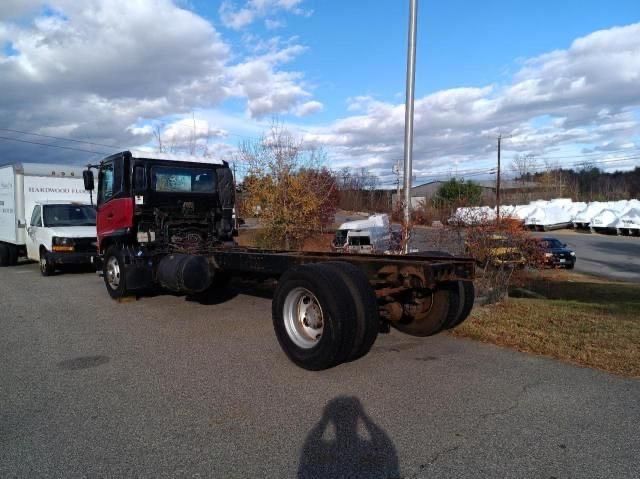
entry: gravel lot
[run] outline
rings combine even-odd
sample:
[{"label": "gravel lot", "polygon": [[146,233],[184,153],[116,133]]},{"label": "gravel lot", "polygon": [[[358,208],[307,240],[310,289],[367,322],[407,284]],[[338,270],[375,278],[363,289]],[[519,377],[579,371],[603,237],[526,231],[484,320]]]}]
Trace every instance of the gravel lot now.
[{"label": "gravel lot", "polygon": [[288,362],[278,346],[271,328],[269,290],[248,284],[236,284],[231,292],[203,302],[166,294],[118,304],[109,299],[100,278],[92,274],[67,274],[43,279],[33,263],[0,270],[0,386],[0,477],[346,477],[542,477],[640,477],[640,382],[444,335],[419,340],[393,332],[380,338],[367,358],[324,372],[306,372]]}]

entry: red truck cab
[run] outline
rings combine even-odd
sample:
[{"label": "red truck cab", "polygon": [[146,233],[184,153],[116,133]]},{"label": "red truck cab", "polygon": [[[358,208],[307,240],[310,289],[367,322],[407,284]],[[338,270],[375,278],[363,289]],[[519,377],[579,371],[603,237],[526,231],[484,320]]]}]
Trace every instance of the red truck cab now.
[{"label": "red truck cab", "polygon": [[[98,252],[102,259],[103,271],[109,292],[116,298],[130,291],[146,288],[155,281],[160,260],[170,254],[203,254],[214,247],[233,244],[235,187],[232,174],[227,163],[188,162],[153,158],[138,158],[127,151],[107,157],[96,166],[98,170],[97,213],[97,236]],[[85,186],[92,187],[93,173],[90,169],[85,172]]]}]

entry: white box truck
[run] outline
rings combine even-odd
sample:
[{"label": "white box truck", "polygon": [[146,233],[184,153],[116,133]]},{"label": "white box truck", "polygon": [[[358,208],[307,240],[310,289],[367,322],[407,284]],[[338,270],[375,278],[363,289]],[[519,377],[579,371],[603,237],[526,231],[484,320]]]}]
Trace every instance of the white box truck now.
[{"label": "white box truck", "polygon": [[83,179],[83,168],[49,164],[27,163],[16,163],[0,166],[0,266],[9,266],[17,264],[19,257],[24,256],[39,263],[42,274],[46,276],[51,275],[58,268],[68,264],[93,264],[96,253],[96,219],[95,210],[91,204],[90,192],[85,190]]}]

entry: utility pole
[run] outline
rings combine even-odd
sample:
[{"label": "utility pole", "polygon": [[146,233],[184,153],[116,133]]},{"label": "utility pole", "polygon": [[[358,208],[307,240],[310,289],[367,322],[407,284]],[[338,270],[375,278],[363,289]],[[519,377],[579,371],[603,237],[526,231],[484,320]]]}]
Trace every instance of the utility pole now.
[{"label": "utility pole", "polygon": [[500,225],[500,200],[501,166],[501,145],[502,135],[500,134],[497,139],[497,167],[496,190],[496,204],[497,224]]},{"label": "utility pole", "polygon": [[410,8],[407,59],[406,86],[405,119],[404,146],[404,236],[404,253],[409,253],[409,231],[411,204],[412,168],[413,132],[414,108],[415,86],[416,44],[417,36],[417,20],[418,0],[410,0]]}]

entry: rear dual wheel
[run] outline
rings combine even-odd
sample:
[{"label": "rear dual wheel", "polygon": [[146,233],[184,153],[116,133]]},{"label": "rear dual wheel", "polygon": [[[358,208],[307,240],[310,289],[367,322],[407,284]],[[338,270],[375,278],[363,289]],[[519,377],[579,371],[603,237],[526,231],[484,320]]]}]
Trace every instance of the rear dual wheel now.
[{"label": "rear dual wheel", "polygon": [[13,266],[17,265],[18,261],[18,249],[15,245],[2,243],[0,246],[0,267],[7,266]]},{"label": "rear dual wheel", "polygon": [[[396,328],[405,333],[416,336],[427,336],[435,334],[444,329],[451,329],[461,324],[469,315],[473,307],[475,296],[475,289],[472,281],[452,281],[442,285],[441,289],[432,292],[426,311],[417,315],[412,321],[395,323]],[[420,254],[438,257],[451,258],[452,254],[442,251],[425,251]]]},{"label": "rear dual wheel", "polygon": [[299,266],[288,271],[281,277],[275,292],[272,307],[274,329],[280,345],[289,358],[300,367],[311,370],[323,370],[363,356],[369,351],[377,336],[379,323],[375,294],[363,272],[350,264],[339,262],[324,263]]},{"label": "rear dual wheel", "polygon": [[18,263],[18,249],[17,247],[13,245],[9,245],[8,248],[9,266],[16,266]]},{"label": "rear dual wheel", "polygon": [[9,266],[10,262],[8,245],[2,244],[0,244],[0,267],[2,267]]},{"label": "rear dual wheel", "polygon": [[431,292],[424,298],[420,299],[419,303],[423,309],[410,318],[392,323],[401,332],[414,336],[423,337],[436,334],[445,329],[452,329],[459,325],[470,315],[474,302],[474,287],[472,281],[452,281],[442,285],[440,289]]}]

